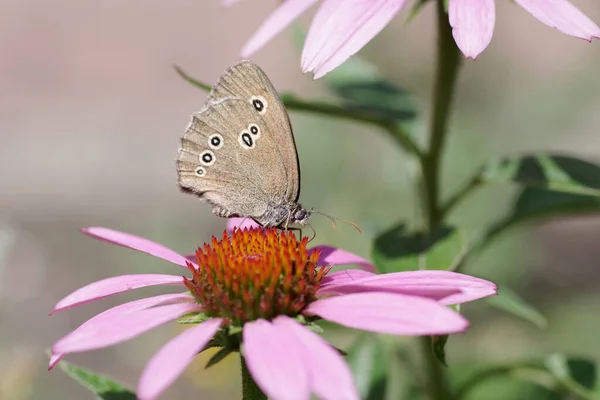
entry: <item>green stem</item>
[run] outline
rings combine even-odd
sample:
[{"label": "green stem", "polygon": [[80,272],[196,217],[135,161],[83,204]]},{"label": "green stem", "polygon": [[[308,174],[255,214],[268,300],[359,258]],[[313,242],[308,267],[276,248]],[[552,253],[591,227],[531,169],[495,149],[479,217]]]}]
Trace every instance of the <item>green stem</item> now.
[{"label": "green stem", "polygon": [[430,400],[452,400],[453,398],[447,385],[447,381],[441,364],[437,359],[434,354],[431,347],[431,339],[427,335],[419,338],[422,348],[422,353],[424,357],[425,365],[425,371],[427,375],[426,384],[426,390]]},{"label": "green stem", "polygon": [[484,183],[480,175],[481,174],[476,174],[447,201],[442,205],[440,213],[443,217],[449,214],[454,208],[457,205],[473,191]]},{"label": "green stem", "polygon": [[284,102],[287,109],[297,111],[305,111],[326,116],[335,117],[375,125],[390,133],[393,139],[397,141],[404,150],[415,155],[419,158],[423,156],[420,149],[407,133],[397,123],[394,119],[388,118],[369,111],[348,108],[329,103],[310,101],[303,101],[291,95],[282,95],[281,97]]},{"label": "green stem", "polygon": [[253,379],[247,367],[244,357],[240,356],[242,379],[242,400],[267,400],[267,396],[264,394],[262,392]]},{"label": "green stem", "polygon": [[[354,109],[330,103],[302,100],[292,95],[282,93],[281,98],[287,109],[297,111],[303,111],[326,116],[339,118],[378,126],[390,134],[394,140],[398,142],[403,149],[408,152],[415,155],[417,158],[422,159],[423,155],[420,149],[412,139],[408,133],[399,126],[395,120],[370,111]],[[201,82],[187,74],[179,67],[175,65],[175,70],[183,79],[205,91],[211,91],[211,86]]]},{"label": "green stem", "polygon": [[460,63],[460,54],[453,39],[452,32],[444,6],[444,0],[437,0],[437,17],[438,33],[436,77],[435,79],[429,141],[423,165],[423,171],[426,197],[427,219],[427,224],[430,229],[434,228],[443,220],[443,215],[439,206],[440,190],[440,168],[442,153],[444,148],[451,106]]},{"label": "green stem", "polygon": [[[422,194],[425,207],[426,227],[427,231],[432,232],[440,226],[444,217],[440,201],[440,166],[446,138],[450,111],[460,63],[460,54],[454,42],[444,5],[444,0],[437,0],[437,23],[438,29],[437,56],[430,130],[427,149],[425,155],[421,160],[422,172]],[[431,346],[431,341],[429,337],[421,337],[421,342],[427,377],[426,388],[430,400],[447,400],[453,398],[448,387],[447,378],[441,364],[434,355]]]}]

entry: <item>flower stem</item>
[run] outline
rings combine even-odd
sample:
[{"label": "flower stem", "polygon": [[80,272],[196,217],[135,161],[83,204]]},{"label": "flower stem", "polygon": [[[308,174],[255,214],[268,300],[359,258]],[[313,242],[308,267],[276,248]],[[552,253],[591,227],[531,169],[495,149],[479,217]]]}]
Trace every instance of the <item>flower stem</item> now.
[{"label": "flower stem", "polygon": [[[436,69],[429,137],[425,155],[422,159],[422,193],[425,206],[426,228],[431,233],[440,226],[444,218],[444,212],[440,199],[440,170],[445,141],[447,135],[448,123],[460,62],[460,54],[454,42],[443,0],[437,0],[437,20],[438,32]],[[441,364],[434,355],[431,346],[431,341],[429,337],[420,337],[421,345],[427,374],[426,387],[429,400],[447,400],[453,398],[448,387],[447,378]]]},{"label": "flower stem", "polygon": [[440,165],[446,137],[450,111],[460,63],[460,54],[453,40],[452,32],[444,6],[444,0],[437,0],[437,22],[438,28],[437,61],[429,139],[427,150],[423,165],[423,173],[425,188],[427,225],[431,231],[443,220],[443,213],[440,207]]},{"label": "flower stem", "polygon": [[437,359],[434,354],[431,347],[431,339],[427,335],[419,338],[421,342],[425,365],[425,371],[427,375],[426,384],[426,391],[430,400],[452,400],[454,397],[450,392],[445,374],[441,364]]},{"label": "flower stem", "polygon": [[267,400],[267,396],[264,394],[262,392],[253,379],[247,367],[244,357],[240,356],[242,379],[242,400]]}]

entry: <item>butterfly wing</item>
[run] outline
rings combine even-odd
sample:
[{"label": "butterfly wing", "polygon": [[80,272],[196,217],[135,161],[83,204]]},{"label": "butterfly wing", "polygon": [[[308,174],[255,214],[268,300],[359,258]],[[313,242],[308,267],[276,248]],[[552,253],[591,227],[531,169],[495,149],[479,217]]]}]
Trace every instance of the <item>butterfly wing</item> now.
[{"label": "butterfly wing", "polygon": [[[179,184],[182,189],[196,194],[213,205],[213,213],[223,217],[241,216],[253,218],[260,222],[272,203],[297,199],[299,190],[298,161],[288,117],[276,92],[262,71],[252,64],[243,62],[231,68],[222,76],[213,89],[203,110],[193,116],[189,126],[181,140],[181,146],[177,162]],[[277,121],[278,117],[269,115],[270,111],[283,114],[284,121]],[[263,107],[256,107],[255,100],[259,101]]]},{"label": "butterfly wing", "polygon": [[279,152],[287,178],[286,182],[285,197],[288,201],[297,202],[299,197],[300,187],[300,172],[298,156],[291,125],[288,114],[283,103],[274,87],[267,76],[261,68],[249,61],[245,60],[229,68],[219,79],[211,91],[209,99],[216,102],[229,98],[243,98],[254,107],[253,115],[258,118],[262,118],[264,128],[268,133],[268,140],[273,141]]}]

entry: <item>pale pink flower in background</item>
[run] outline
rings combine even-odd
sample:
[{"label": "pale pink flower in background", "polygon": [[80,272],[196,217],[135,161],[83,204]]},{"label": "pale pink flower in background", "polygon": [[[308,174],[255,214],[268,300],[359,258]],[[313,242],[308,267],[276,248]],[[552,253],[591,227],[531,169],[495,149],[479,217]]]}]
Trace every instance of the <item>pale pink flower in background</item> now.
[{"label": "pale pink flower in background", "polygon": [[[242,327],[243,356],[254,380],[268,397],[276,400],[308,399],[312,393],[321,398],[358,399],[351,374],[342,356],[323,339],[296,320],[293,316],[318,317],[352,328],[397,335],[441,335],[462,332],[469,326],[464,317],[445,306],[474,300],[496,294],[496,286],[489,281],[449,271],[415,271],[376,275],[368,261],[344,250],[323,246],[306,249],[307,239],[297,240],[292,233],[282,233],[276,230],[238,229],[198,249],[195,256],[185,256],[150,240],[105,228],[93,227],[82,230],[89,236],[152,255],[188,269],[192,278],[175,275],[145,274],[118,276],[95,282],[77,290],[57,303],[54,313],[137,288],[160,285],[186,287],[188,292],[155,296],[119,305],[93,317],[54,344],[49,368],[53,367],[67,354],[102,348],[128,340],[160,325],[186,315],[202,313],[207,318],[172,339],[151,358],[141,375],[137,394],[140,399],[155,399],[178,377],[198,353],[227,325]],[[363,269],[330,272],[332,266],[357,263]],[[230,227],[240,224],[241,220],[230,220]],[[299,266],[305,268],[299,275]]]},{"label": "pale pink flower in background", "polygon": [[[316,80],[341,64],[365,45],[382,30],[397,14],[405,4],[405,0],[323,0],[309,28],[302,55],[301,64],[303,72],[313,72]],[[495,0],[449,0],[449,19],[457,45],[466,57],[475,58],[487,47],[491,40],[495,22]],[[567,0],[513,0],[541,22],[566,34],[590,41],[594,38],[600,38],[600,28]],[[273,12],[244,46],[241,53],[243,58],[247,58],[263,46],[318,0],[286,0]],[[233,5],[238,0],[222,0],[224,5]]]}]

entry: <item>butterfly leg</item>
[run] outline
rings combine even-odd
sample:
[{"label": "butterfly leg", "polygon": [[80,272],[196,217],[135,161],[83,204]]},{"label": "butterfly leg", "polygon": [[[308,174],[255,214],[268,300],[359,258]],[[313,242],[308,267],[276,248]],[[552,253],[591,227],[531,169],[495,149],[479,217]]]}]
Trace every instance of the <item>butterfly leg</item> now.
[{"label": "butterfly leg", "polygon": [[283,229],[286,231],[298,231],[299,233],[299,239],[302,239],[303,235],[302,229],[297,227],[287,227],[287,226]]}]

